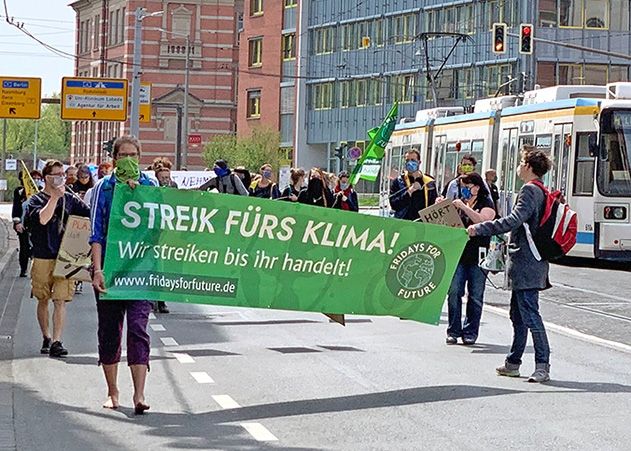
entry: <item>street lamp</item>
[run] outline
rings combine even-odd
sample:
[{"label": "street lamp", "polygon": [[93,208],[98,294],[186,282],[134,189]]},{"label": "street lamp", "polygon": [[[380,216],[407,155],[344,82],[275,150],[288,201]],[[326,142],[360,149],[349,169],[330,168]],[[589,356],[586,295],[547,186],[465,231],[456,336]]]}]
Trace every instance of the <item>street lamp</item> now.
[{"label": "street lamp", "polygon": [[145,8],[139,7],[135,11],[135,24],[134,43],[133,66],[132,89],[130,128],[130,134],[135,137],[139,138],[139,117],[140,89],[141,56],[142,34],[142,22],[145,18],[150,17],[161,16],[164,11],[158,11],[148,14]]},{"label": "street lamp", "polygon": [[181,165],[187,167],[188,144],[189,124],[188,112],[189,90],[190,55],[190,34],[187,34],[170,31],[160,28],[161,32],[178,36],[185,37],[186,41],[185,71],[184,92],[183,111],[184,125],[181,140],[182,138],[182,147]]}]

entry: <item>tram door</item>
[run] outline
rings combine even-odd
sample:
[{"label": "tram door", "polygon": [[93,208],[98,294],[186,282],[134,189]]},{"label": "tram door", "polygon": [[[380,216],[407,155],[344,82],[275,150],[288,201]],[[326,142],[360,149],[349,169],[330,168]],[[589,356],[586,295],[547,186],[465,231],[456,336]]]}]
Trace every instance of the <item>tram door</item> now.
[{"label": "tram door", "polygon": [[498,171],[498,178],[500,194],[499,207],[499,214],[504,215],[511,211],[513,203],[515,182],[517,175],[517,167],[520,161],[519,152],[517,146],[518,128],[510,128],[502,131],[502,137],[500,155],[501,166]]},{"label": "tram door", "polygon": [[570,152],[572,148],[572,123],[555,124],[554,128],[553,143],[554,143],[552,156],[553,160],[553,167],[551,177],[549,181],[550,188],[560,190],[565,197],[568,192],[568,182],[570,165],[572,160],[570,158]]}]

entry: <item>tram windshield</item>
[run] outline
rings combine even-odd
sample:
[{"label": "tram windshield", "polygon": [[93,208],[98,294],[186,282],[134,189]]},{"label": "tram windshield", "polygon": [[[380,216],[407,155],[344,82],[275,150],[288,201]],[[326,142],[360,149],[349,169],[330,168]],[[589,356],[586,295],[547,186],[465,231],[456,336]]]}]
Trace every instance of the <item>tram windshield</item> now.
[{"label": "tram windshield", "polygon": [[600,192],[607,196],[631,196],[631,110],[606,110],[602,112],[601,123],[601,134],[600,157],[598,161],[597,181]]}]

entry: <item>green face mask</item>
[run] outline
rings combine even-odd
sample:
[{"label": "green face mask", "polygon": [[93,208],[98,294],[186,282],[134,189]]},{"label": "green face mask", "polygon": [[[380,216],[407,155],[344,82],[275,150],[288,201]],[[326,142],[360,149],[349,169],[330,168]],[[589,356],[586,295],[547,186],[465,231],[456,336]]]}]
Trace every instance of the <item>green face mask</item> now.
[{"label": "green face mask", "polygon": [[461,167],[461,172],[464,174],[468,174],[474,171],[474,166],[469,164],[461,164],[460,169]]},{"label": "green face mask", "polygon": [[138,180],[140,176],[139,162],[138,158],[132,157],[123,157],[123,158],[116,160],[116,164],[115,173],[116,179],[122,182],[126,182],[130,180]]}]

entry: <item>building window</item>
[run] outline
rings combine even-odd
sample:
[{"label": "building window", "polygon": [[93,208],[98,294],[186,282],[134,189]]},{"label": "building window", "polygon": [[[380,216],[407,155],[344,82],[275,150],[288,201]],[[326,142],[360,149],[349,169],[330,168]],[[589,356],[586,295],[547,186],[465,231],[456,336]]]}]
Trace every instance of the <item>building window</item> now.
[{"label": "building window", "polygon": [[628,66],[610,66],[609,71],[609,76],[608,81],[609,83],[618,82],[625,82],[629,81],[628,72]]},{"label": "building window", "polygon": [[489,18],[488,29],[492,29],[492,24],[497,22],[506,23],[510,28],[514,23],[515,8],[518,8],[519,2],[515,2],[512,0],[491,0],[486,3],[487,17]]},{"label": "building window", "polygon": [[295,43],[295,33],[290,33],[292,34],[287,34],[283,35],[282,40],[282,57],[284,61],[294,60],[296,56]]},{"label": "building window", "polygon": [[552,28],[557,26],[557,0],[539,0],[538,23],[539,27],[546,28]]},{"label": "building window", "polygon": [[248,59],[250,67],[258,67],[262,66],[262,38],[254,38],[249,40],[249,55]]},{"label": "building window", "polygon": [[553,62],[546,62],[539,61],[537,64],[536,83],[543,87],[551,87],[556,85],[556,64]]},{"label": "building window", "polygon": [[395,43],[403,43],[412,42],[416,35],[416,14],[405,14],[407,15],[397,16],[393,18],[393,30],[394,36],[393,36]]},{"label": "building window", "polygon": [[583,26],[583,0],[559,0],[559,27],[582,28]]},{"label": "building window", "polygon": [[261,104],[260,100],[261,96],[261,90],[248,90],[247,93],[247,118],[260,118],[261,112]]},{"label": "building window", "polygon": [[372,31],[372,39],[376,46],[384,46],[384,19],[376,19],[373,24]]},{"label": "building window", "polygon": [[609,0],[585,0],[585,27],[595,29],[609,29]]},{"label": "building window", "polygon": [[559,64],[559,70],[558,68],[559,78],[558,83],[561,85],[579,85],[583,84],[584,79],[583,75],[582,66],[578,64]]},{"label": "building window", "polygon": [[320,28],[315,31],[315,54],[323,54],[332,53],[334,49],[333,47],[334,37],[334,28],[330,27],[325,28]]},{"label": "building window", "polygon": [[384,85],[381,79],[368,79],[368,105],[383,105],[383,87]]},{"label": "building window", "polygon": [[297,0],[284,0],[284,4],[285,8],[297,7]]},{"label": "building window", "polygon": [[258,15],[262,15],[263,13],[263,0],[251,0],[250,3],[250,14],[251,16]]},{"label": "building window", "polygon": [[354,87],[356,103],[356,106],[365,106],[367,103],[367,80],[363,79],[354,80]]},{"label": "building window", "polygon": [[340,84],[340,104],[342,108],[346,108],[351,106],[351,81],[342,81]]},{"label": "building window", "polygon": [[93,49],[96,50],[100,47],[101,25],[100,15],[96,15],[94,19],[94,32]]},{"label": "building window", "polygon": [[414,101],[414,96],[415,82],[414,75],[409,74],[407,75],[401,75],[392,77],[392,82],[391,82],[394,94],[394,101],[401,103],[410,103]]},{"label": "building window", "polygon": [[327,83],[320,83],[313,86],[314,100],[314,108],[317,110],[331,109],[333,106],[333,83],[329,82]]},{"label": "building window", "polygon": [[629,0],[611,0],[611,10],[610,14],[611,22],[610,27],[612,31],[622,31],[629,32]]},{"label": "building window", "polygon": [[354,24],[346,24],[341,26],[341,47],[343,51],[353,50],[353,44],[358,41],[354,37]]},{"label": "building window", "polygon": [[124,41],[125,32],[126,20],[126,7],[123,7],[120,11],[120,15],[118,32],[119,34],[117,43],[123,43]]}]

